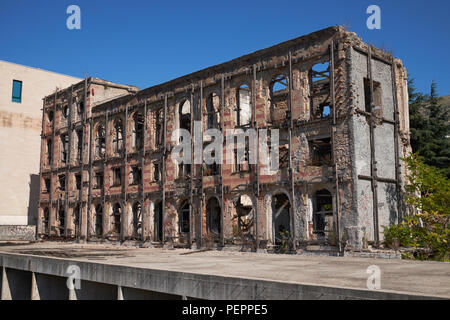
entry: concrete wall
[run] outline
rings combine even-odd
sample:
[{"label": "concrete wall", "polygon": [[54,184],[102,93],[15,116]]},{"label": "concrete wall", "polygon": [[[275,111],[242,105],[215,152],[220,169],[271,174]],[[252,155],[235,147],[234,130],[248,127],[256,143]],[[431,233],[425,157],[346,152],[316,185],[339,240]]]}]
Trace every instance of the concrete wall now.
[{"label": "concrete wall", "polygon": [[22,240],[25,241],[34,241],[35,239],[36,231],[36,227],[34,226],[16,226],[4,225],[0,225],[0,241]]},{"label": "concrete wall", "polygon": [[[374,241],[373,196],[371,181],[359,179],[358,175],[371,176],[371,155],[370,128],[368,118],[360,114],[354,114],[350,120],[353,150],[353,159],[355,195],[353,200],[355,204],[354,219],[357,225],[353,231],[356,243],[360,243],[364,237],[369,241]],[[395,170],[395,155],[394,124],[380,121],[376,126],[374,131],[375,151],[375,159],[377,167],[377,177],[387,179],[396,179]],[[381,112],[380,116],[387,120],[394,121],[394,103],[393,99],[391,66],[376,59],[372,59],[372,74],[373,80],[380,83],[381,89]],[[364,78],[368,78],[367,56],[352,49],[350,53],[350,79],[353,90],[353,109],[365,110]],[[393,183],[378,182],[378,208],[380,239],[383,240],[382,226],[388,226],[397,222],[398,217],[396,187]]]},{"label": "concrete wall", "polygon": [[[42,107],[42,98],[57,88],[63,88],[80,81],[82,79],[3,61],[0,61],[0,148],[1,152],[0,159],[1,192],[0,197],[0,225],[17,225],[36,224],[35,217],[37,213],[37,205],[39,197],[39,166]],[[13,80],[22,81],[22,99],[21,103],[12,102],[12,88]]]}]

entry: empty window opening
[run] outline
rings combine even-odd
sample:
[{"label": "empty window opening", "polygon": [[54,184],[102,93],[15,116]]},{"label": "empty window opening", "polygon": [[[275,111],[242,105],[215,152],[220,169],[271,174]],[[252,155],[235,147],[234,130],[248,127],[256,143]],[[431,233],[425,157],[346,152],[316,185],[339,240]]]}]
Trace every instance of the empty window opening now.
[{"label": "empty window opening", "polygon": [[12,92],[12,102],[21,103],[22,97],[22,81],[14,80],[13,79]]},{"label": "empty window opening", "polygon": [[79,231],[79,225],[80,221],[81,209],[79,205],[77,205],[74,209],[73,214],[73,218],[74,234],[77,235]]},{"label": "empty window opening", "polygon": [[319,81],[325,80],[329,78],[329,62],[323,62],[325,63],[320,63],[316,64],[312,67],[310,71],[311,79],[313,83]]},{"label": "empty window opening", "polygon": [[139,167],[135,166],[131,168],[131,170],[129,174],[129,184],[132,185],[137,185],[141,183],[141,177],[142,171]]},{"label": "empty window opening", "polygon": [[251,99],[251,92],[248,85],[244,84],[238,89],[237,94],[237,104],[234,113],[236,124],[237,127],[248,126],[250,125],[252,120]]},{"label": "empty window opening", "polygon": [[52,141],[53,140],[49,139],[47,141],[47,164],[50,165],[51,165],[52,159],[52,152],[53,154],[52,145]]},{"label": "empty window opening", "polygon": [[141,235],[142,231],[142,217],[141,219],[142,211],[142,207],[140,202],[136,201],[133,205],[132,209],[133,221],[132,226],[133,224],[133,237],[137,238]]},{"label": "empty window opening", "polygon": [[112,224],[111,226],[111,230],[113,234],[118,235],[120,234],[121,224],[122,209],[119,203],[116,203],[113,205],[113,209],[111,219]]},{"label": "empty window opening", "polygon": [[[219,165],[218,165],[215,160],[212,164],[208,164],[204,163],[204,175],[207,176],[212,176],[217,175],[220,173],[219,170]],[[214,149],[211,153],[211,157],[215,158],[215,152]]]},{"label": "empty window opening", "polygon": [[234,219],[236,222],[233,226],[233,236],[235,237],[250,240],[253,236],[254,213],[253,204],[251,198],[247,195],[241,195],[234,203]]},{"label": "empty window opening", "polygon": [[61,142],[61,160],[63,163],[67,163],[68,159],[68,153],[69,143],[69,139],[67,134],[64,134],[60,136]]},{"label": "empty window opening", "polygon": [[105,156],[106,148],[106,144],[105,129],[103,125],[101,124],[100,124],[97,129],[96,133],[95,144],[96,150],[95,148],[95,153],[97,157],[103,157]]},{"label": "empty window opening", "polygon": [[238,139],[239,138],[235,137],[235,145],[234,154],[235,172],[248,172],[250,169],[250,148],[249,144],[250,142],[250,138],[249,136],[245,136],[245,145],[239,144]]},{"label": "empty window opening", "polygon": [[51,179],[47,178],[45,179],[44,180],[44,188],[45,188],[43,192],[46,193],[50,193],[50,180]]},{"label": "empty window opening", "polygon": [[162,202],[158,202],[155,204],[154,211],[154,236],[155,241],[160,242],[162,242],[163,238],[163,213]]},{"label": "empty window opening", "polygon": [[144,117],[141,113],[137,112],[133,117],[134,121],[133,132],[133,141],[132,139],[134,146],[133,146],[136,150],[140,150],[143,148],[144,142]]},{"label": "empty window opening", "polygon": [[65,211],[63,207],[59,207],[61,208],[58,210],[57,218],[56,220],[58,232],[60,236],[64,236],[65,234]]},{"label": "empty window opening", "polygon": [[155,121],[155,131],[156,145],[158,145],[162,144],[163,128],[163,110],[161,109],[156,112]]},{"label": "empty window opening", "polygon": [[160,163],[154,163],[154,165],[152,166],[154,166],[153,170],[154,176],[153,175],[154,179],[152,180],[156,181],[160,181],[161,174],[160,169]]},{"label": "empty window opening", "polygon": [[101,237],[103,234],[103,208],[101,204],[98,204],[95,208],[96,220],[95,221],[95,233],[97,237]]},{"label": "empty window opening", "polygon": [[114,122],[114,127],[113,144],[114,152],[117,153],[121,152],[123,148],[123,127],[122,120],[120,119],[116,119]]},{"label": "empty window opening", "polygon": [[77,160],[80,161],[82,160],[82,154],[83,136],[83,130],[81,129],[76,131],[77,139]]},{"label": "empty window opening", "polygon": [[95,188],[98,189],[102,189],[104,184],[104,176],[103,172],[96,172],[95,175]]},{"label": "empty window opening", "polygon": [[315,195],[314,217],[313,224],[315,233],[321,236],[324,236],[326,231],[327,232],[331,231],[332,225],[333,206],[332,205],[332,195],[328,190],[324,189],[316,192]]},{"label": "empty window opening", "polygon": [[190,100],[186,100],[180,104],[179,111],[179,119],[180,129],[184,129],[190,132],[191,130],[191,105],[189,101]]},{"label": "empty window opening", "polygon": [[331,106],[327,104],[321,104],[318,109],[317,112],[318,110],[317,118],[326,118],[330,116],[331,114]]},{"label": "empty window opening", "polygon": [[207,129],[219,128],[220,124],[219,115],[220,101],[219,97],[216,93],[212,93],[208,96],[206,105],[207,117]]},{"label": "empty window opening", "polygon": [[212,234],[216,235],[220,234],[221,230],[221,207],[217,198],[213,197],[208,200],[208,201],[206,205],[207,221],[207,231]]},{"label": "empty window opening", "polygon": [[[379,82],[373,81],[373,111],[376,112],[380,112],[382,107],[382,94],[381,85]],[[372,98],[371,100],[370,80],[366,78],[364,78],[364,87],[365,107],[365,111],[370,113],[372,111],[371,102]]]},{"label": "empty window opening", "polygon": [[273,195],[272,200],[273,226],[273,230],[275,242],[278,246],[281,242],[289,238],[290,238],[290,214],[291,206],[288,197],[284,194]]},{"label": "empty window opening", "polygon": [[64,175],[60,175],[58,178],[59,185],[58,186],[60,191],[65,191],[65,186],[66,176]]},{"label": "empty window opening", "polygon": [[113,170],[113,186],[119,186],[123,183],[122,182],[121,168],[119,167],[111,169]]},{"label": "empty window opening", "polygon": [[317,139],[309,141],[309,145],[311,161],[311,165],[316,166],[330,166],[332,163],[332,153],[331,138],[324,138],[322,139]]},{"label": "empty window opening", "polygon": [[67,119],[69,116],[69,108],[70,107],[66,106],[62,109],[62,114],[65,119]]},{"label": "empty window opening", "polygon": [[190,221],[189,202],[186,200],[185,200],[180,207],[179,219],[180,221],[180,232],[183,233],[189,233],[190,227]]},{"label": "empty window opening", "polygon": [[275,77],[274,77],[270,85],[271,93],[272,95],[285,94],[288,92],[288,83],[286,77],[283,75],[279,75]]},{"label": "empty window opening", "polygon": [[43,212],[43,220],[42,222],[43,232],[48,234],[49,232],[49,209],[50,208],[46,207]]},{"label": "empty window opening", "polygon": [[82,181],[81,180],[81,174],[76,174],[75,176],[76,190],[81,190]]},{"label": "empty window opening", "polygon": [[49,122],[53,122],[54,116],[54,112],[52,111],[51,110],[48,114],[48,118]]},{"label": "empty window opening", "polygon": [[84,101],[80,101],[77,106],[78,115],[79,113],[81,116],[84,112]]}]

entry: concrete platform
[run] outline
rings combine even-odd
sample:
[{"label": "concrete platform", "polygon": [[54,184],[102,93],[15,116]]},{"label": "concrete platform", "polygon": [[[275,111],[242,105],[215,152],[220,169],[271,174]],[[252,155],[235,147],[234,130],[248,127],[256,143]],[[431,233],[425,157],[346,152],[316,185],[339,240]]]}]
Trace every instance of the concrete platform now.
[{"label": "concrete platform", "polygon": [[[67,278],[67,266],[76,265],[80,267],[82,280],[90,284],[96,283],[129,290],[133,289],[163,294],[153,296],[157,298],[234,299],[396,299],[450,298],[450,263],[344,257],[308,256],[209,251],[199,252],[186,249],[140,248],[125,248],[113,245],[89,244],[76,244],[46,242],[31,244],[0,244],[0,263],[4,270],[18,270],[40,275],[49,275],[60,278]],[[381,272],[381,288],[376,290],[370,290],[366,287],[369,275],[366,270],[370,266],[378,266]],[[84,296],[96,297],[85,292]]]}]

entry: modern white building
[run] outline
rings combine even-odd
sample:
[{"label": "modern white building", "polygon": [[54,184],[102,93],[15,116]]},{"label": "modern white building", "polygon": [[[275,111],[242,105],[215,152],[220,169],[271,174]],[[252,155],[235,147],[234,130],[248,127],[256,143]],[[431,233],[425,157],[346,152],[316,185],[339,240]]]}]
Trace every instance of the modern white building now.
[{"label": "modern white building", "polygon": [[42,99],[53,91],[67,87],[83,79],[0,60],[0,185],[1,189],[0,196],[0,240],[4,240],[8,233],[15,233],[14,228],[3,226],[14,226],[35,225],[39,193],[40,138],[42,122]]}]

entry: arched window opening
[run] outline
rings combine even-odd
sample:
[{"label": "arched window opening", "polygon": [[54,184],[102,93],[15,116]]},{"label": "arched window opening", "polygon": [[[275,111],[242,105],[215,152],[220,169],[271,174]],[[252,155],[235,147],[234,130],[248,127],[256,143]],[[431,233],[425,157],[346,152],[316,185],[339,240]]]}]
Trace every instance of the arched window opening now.
[{"label": "arched window opening", "polygon": [[64,207],[60,207],[58,211],[56,222],[59,235],[60,236],[64,236],[65,234],[65,212]]},{"label": "arched window opening", "polygon": [[155,241],[160,242],[162,242],[163,238],[163,213],[162,202],[158,202],[155,204],[154,213],[154,229]]},{"label": "arched window opening", "polygon": [[283,75],[279,75],[275,77],[274,77],[272,81],[270,86],[272,95],[285,94],[288,92],[288,83],[286,77]]},{"label": "arched window opening", "polygon": [[53,151],[52,146],[52,141],[53,140],[49,139],[47,141],[47,164],[50,165],[52,161],[52,155]]},{"label": "arched window opening", "polygon": [[53,111],[49,111],[48,116],[48,118],[49,122],[53,122],[54,116],[54,112]]},{"label": "arched window opening", "polygon": [[68,106],[64,106],[64,108],[62,110],[62,114],[65,119],[67,119],[69,116],[69,108]]},{"label": "arched window opening", "polygon": [[237,103],[234,116],[235,116],[236,126],[238,127],[249,126],[252,120],[251,99],[251,92],[249,86],[245,84],[238,89],[237,94]]},{"label": "arched window opening", "polygon": [[123,149],[123,127],[122,120],[118,118],[118,119],[115,120],[114,125],[113,144],[113,148],[115,153],[118,153],[122,151]]},{"label": "arched window opening", "polygon": [[43,219],[42,224],[43,232],[47,234],[49,233],[49,209],[50,208],[46,207],[43,212]]},{"label": "arched window opening", "polygon": [[180,232],[183,233],[189,233],[190,227],[189,203],[186,199],[186,201],[184,201],[180,207],[179,219],[180,221]]},{"label": "arched window opening", "polygon": [[313,66],[310,71],[310,75],[312,82],[312,83],[320,81],[327,80],[329,77],[329,62],[324,62],[322,63],[318,63]]},{"label": "arched window opening", "polygon": [[333,214],[332,195],[328,190],[324,189],[316,192],[315,195],[315,202],[313,219],[314,233],[320,236],[325,236],[325,233],[332,231],[333,225]]},{"label": "arched window opening", "polygon": [[121,226],[121,222],[122,210],[121,206],[119,203],[115,203],[113,207],[111,218],[112,223],[111,230],[114,235],[120,235]]},{"label": "arched window opening", "polygon": [[211,234],[216,235],[220,234],[221,230],[221,207],[217,199],[218,198],[213,197],[208,200],[208,201],[206,205],[207,221],[207,231]]},{"label": "arched window opening", "polygon": [[103,125],[101,124],[99,124],[97,130],[96,129],[95,148],[95,153],[97,157],[103,157],[105,156],[106,148],[106,144],[105,129]]},{"label": "arched window opening", "polygon": [[253,237],[254,211],[253,204],[251,198],[247,195],[242,195],[234,202],[234,206],[233,219],[237,222],[233,224],[233,237],[238,238],[249,240]]},{"label": "arched window opening", "polygon": [[103,206],[100,204],[98,204],[95,209],[96,216],[95,217],[95,233],[97,237],[101,237],[103,234]]},{"label": "arched window opening", "polygon": [[216,93],[212,93],[208,96],[206,104],[206,109],[207,115],[206,113],[207,123],[207,129],[216,129],[220,127],[220,118],[219,114],[220,106],[220,101],[219,97]]},{"label": "arched window opening", "polygon": [[162,144],[163,128],[164,123],[163,122],[163,109],[158,109],[160,110],[156,111],[155,120],[155,132],[156,146]]},{"label": "arched window opening", "polygon": [[61,160],[63,163],[67,163],[68,159],[69,141],[68,134],[63,134],[60,136],[61,142]]},{"label": "arched window opening", "polygon": [[74,235],[76,235],[79,233],[80,225],[79,226],[80,220],[80,206],[78,205],[74,208],[73,215],[73,219]]},{"label": "arched window opening", "polygon": [[[179,125],[180,129],[184,129],[188,131],[189,132],[191,132],[191,105],[189,101],[190,100],[186,100],[180,104],[179,111]],[[178,177],[181,178],[187,178],[190,176],[191,172],[191,164],[187,164],[183,162],[179,162],[181,163],[178,163]],[[180,135],[180,143],[182,139]],[[182,151],[180,155],[181,156],[183,156]]]},{"label": "arched window opening", "polygon": [[85,107],[84,105],[84,101],[80,101],[77,106],[77,110],[79,115],[82,115],[84,112]]},{"label": "arched window opening", "polygon": [[144,140],[144,121],[145,121],[144,117],[141,113],[137,112],[134,116],[133,118],[134,122],[133,131],[133,146],[136,150],[140,150],[143,148]]},{"label": "arched window opening", "polygon": [[133,229],[133,237],[138,239],[141,235],[142,229],[142,217],[141,219],[142,211],[142,207],[140,202],[136,201],[133,205],[132,210],[132,215],[133,219],[132,223]]},{"label": "arched window opening", "polygon": [[284,241],[290,238],[291,234],[290,225],[290,211],[291,207],[290,202],[287,196],[283,194],[274,195],[272,198],[272,205],[273,225],[273,229],[275,244],[279,245]]}]

